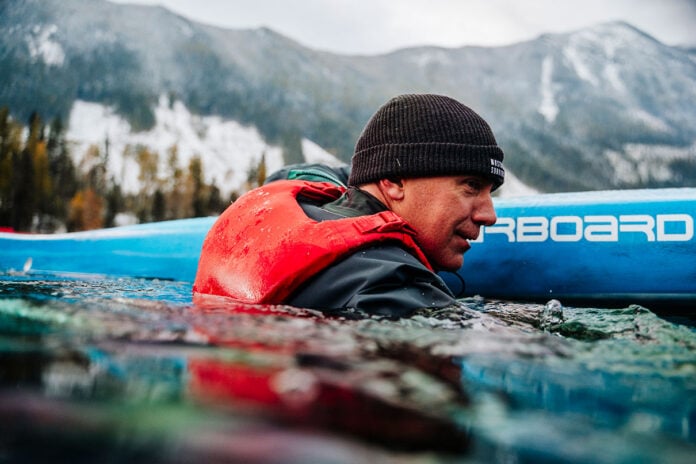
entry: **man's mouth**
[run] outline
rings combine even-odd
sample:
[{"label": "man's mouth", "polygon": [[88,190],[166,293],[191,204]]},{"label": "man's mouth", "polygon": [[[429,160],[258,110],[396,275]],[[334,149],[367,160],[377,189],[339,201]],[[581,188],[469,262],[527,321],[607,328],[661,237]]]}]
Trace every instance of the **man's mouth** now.
[{"label": "man's mouth", "polygon": [[478,230],[473,234],[462,231],[460,232],[456,232],[456,235],[464,240],[468,241],[466,242],[472,241],[477,239],[479,234]]},{"label": "man's mouth", "polygon": [[470,251],[471,246],[469,242],[467,240],[466,245],[464,248],[464,253],[466,253],[469,249]]},{"label": "man's mouth", "polygon": [[471,246],[469,242],[472,239],[468,234],[462,233],[457,232],[456,235],[459,239],[461,239],[463,243],[462,247],[464,251],[465,252],[469,250]]}]

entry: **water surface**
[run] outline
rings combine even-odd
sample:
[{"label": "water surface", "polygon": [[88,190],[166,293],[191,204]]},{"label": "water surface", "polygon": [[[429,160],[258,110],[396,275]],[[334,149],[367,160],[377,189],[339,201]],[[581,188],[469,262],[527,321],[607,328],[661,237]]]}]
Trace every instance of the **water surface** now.
[{"label": "water surface", "polygon": [[505,462],[692,462],[696,451],[696,333],[689,319],[674,323],[638,305],[615,309],[570,307],[554,300],[544,305],[470,298],[442,311],[424,310],[412,318],[394,321],[347,313],[329,318],[315,311],[279,306],[238,305],[220,298],[191,303],[191,285],[185,282],[28,272],[0,275],[0,462],[44,461],[173,463],[178,462]]}]

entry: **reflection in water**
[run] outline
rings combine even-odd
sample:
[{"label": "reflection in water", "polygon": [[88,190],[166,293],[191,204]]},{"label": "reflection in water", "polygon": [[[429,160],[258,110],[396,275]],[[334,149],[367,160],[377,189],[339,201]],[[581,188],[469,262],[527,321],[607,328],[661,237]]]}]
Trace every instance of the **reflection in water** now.
[{"label": "reflection in water", "polygon": [[191,303],[188,283],[86,276],[29,275],[3,276],[0,282],[0,461],[42,460],[160,462],[242,461],[249,462],[596,462],[690,462],[696,449],[696,332],[689,326],[670,323],[641,307],[611,309],[565,307],[555,300],[543,305],[465,299],[459,306],[436,311],[424,310],[412,318],[395,321],[363,317],[350,313],[328,317],[312,311],[286,307],[243,306],[218,298]]}]

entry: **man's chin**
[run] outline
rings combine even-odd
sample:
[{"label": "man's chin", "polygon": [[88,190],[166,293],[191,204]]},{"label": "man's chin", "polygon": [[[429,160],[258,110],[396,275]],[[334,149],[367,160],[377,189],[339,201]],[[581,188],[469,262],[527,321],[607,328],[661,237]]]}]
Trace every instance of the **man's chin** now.
[{"label": "man's chin", "polygon": [[463,264],[463,256],[461,259],[447,263],[445,263],[441,266],[437,267],[439,271],[450,272],[454,272],[452,273],[459,271]]}]

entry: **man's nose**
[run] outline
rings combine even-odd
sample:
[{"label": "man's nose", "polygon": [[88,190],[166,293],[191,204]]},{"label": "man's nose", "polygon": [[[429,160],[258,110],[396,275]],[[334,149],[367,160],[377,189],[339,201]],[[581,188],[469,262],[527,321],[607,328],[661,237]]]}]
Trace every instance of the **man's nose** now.
[{"label": "man's nose", "polygon": [[491,195],[487,193],[481,196],[476,206],[473,217],[474,222],[480,225],[487,226],[491,226],[496,223],[497,219]]}]

